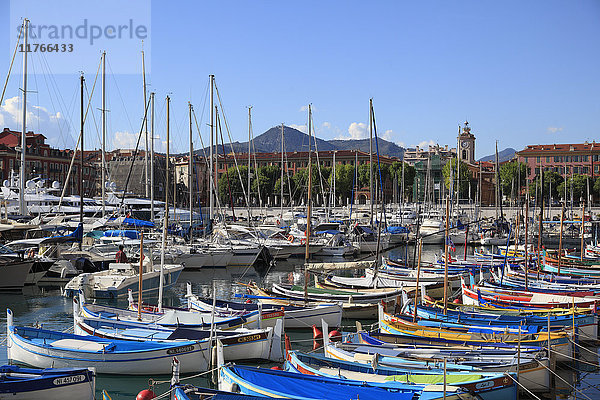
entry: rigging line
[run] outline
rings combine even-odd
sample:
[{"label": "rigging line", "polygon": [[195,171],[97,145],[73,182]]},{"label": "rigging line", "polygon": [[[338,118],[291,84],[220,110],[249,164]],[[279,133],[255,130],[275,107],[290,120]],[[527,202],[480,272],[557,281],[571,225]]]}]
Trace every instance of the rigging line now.
[{"label": "rigging line", "polygon": [[111,64],[109,59],[107,59],[106,62],[109,69],[110,75],[112,76],[114,83],[114,85],[117,90],[118,96],[119,94],[119,99],[121,100],[123,112],[124,112],[129,125],[132,132],[134,131],[133,124],[132,126],[131,120],[127,112],[127,108],[126,108],[124,100],[116,80],[115,75],[112,69]]},{"label": "rigging line", "polygon": [[[77,149],[82,139],[83,132],[79,133],[77,142],[75,146],[75,150],[73,150],[73,155],[71,159],[67,176],[63,185],[63,189],[61,195],[58,206],[60,207],[65,194],[68,182],[69,182],[75,160],[77,152]],[[87,109],[83,119],[85,124],[85,117],[90,108],[91,104],[92,97],[89,97],[88,102]],[[95,78],[94,85],[92,88],[92,96],[94,91],[96,79]],[[98,70],[96,76],[97,77],[99,73],[101,64],[99,64]],[[83,202],[83,193],[81,193],[81,197],[80,201]],[[83,170],[81,170],[79,174],[83,174]]]},{"label": "rigging line", "polygon": [[[91,114],[93,121],[94,126],[96,130],[97,137],[99,141],[100,144],[101,140],[101,134],[98,128],[98,125],[93,112]],[[84,87],[87,95],[91,98],[91,94],[88,91],[87,85],[86,85],[84,81]]]},{"label": "rigging line", "polygon": [[[128,173],[119,208],[122,209],[128,186],[133,168],[138,152],[140,140],[144,131],[144,126],[147,116],[147,112],[150,104],[150,100],[149,98],[146,105],[144,114],[144,118],[141,125],[137,140],[135,151],[133,155],[131,165]],[[170,162],[167,158],[166,163]],[[170,188],[166,188],[167,191]]]},{"label": "rigging line", "polygon": [[[246,202],[246,206],[250,208],[250,203],[249,198],[244,186],[237,160],[236,154],[232,144],[233,142],[225,115],[218,87],[215,82],[214,85],[221,110],[221,114],[223,115],[223,120],[230,143],[231,150],[238,175],[238,177],[241,181],[241,185]],[[217,160],[218,158],[218,150],[217,152]],[[248,188],[248,194],[250,189]]]},{"label": "rigging line", "polygon": [[[195,123],[201,143],[202,147],[202,151],[204,155],[204,161],[208,169],[209,165],[208,162],[209,158],[206,153],[206,150],[200,132],[200,127],[199,127],[194,108],[192,108],[192,115],[193,113]],[[216,182],[215,184],[214,180],[211,175],[208,180],[210,185],[212,186],[214,192],[216,192],[217,191],[216,186]],[[216,197],[216,205],[218,210],[222,209],[221,208],[220,200],[218,195],[214,197]]]},{"label": "rigging line", "polygon": [[[57,108],[55,104],[51,89],[48,83],[49,79],[47,78],[46,74],[43,74],[44,80],[46,87],[49,99],[51,103],[53,111],[61,107],[60,101]],[[66,141],[64,136],[63,128],[60,122],[57,117],[57,124],[60,136],[62,143],[66,145]],[[52,75],[47,64],[47,60],[43,57],[41,57],[42,63],[41,65],[43,70],[45,67],[45,72],[52,77]],[[67,127],[67,132],[71,128],[69,124],[71,118],[62,118],[62,119]],[[72,141],[74,139],[69,133],[68,135]],[[66,108],[62,114],[67,115]],[[57,101],[60,96],[61,95],[57,95]],[[66,105],[63,100],[64,107]]]},{"label": "rigging line", "polygon": [[[235,222],[236,221],[234,204],[231,189],[231,185],[228,173],[228,169],[226,163],[225,164],[226,168],[225,169],[225,177],[227,181],[229,196],[231,209],[232,211],[233,222]],[[216,123],[220,134],[223,153],[224,155],[225,153],[225,148],[220,120],[219,113],[216,113]]]},{"label": "rigging line", "polygon": [[21,36],[23,31],[23,27],[21,26],[15,47],[6,78],[0,99],[0,105],[1,107],[2,103],[8,83],[12,68],[15,59]]},{"label": "rigging line", "polygon": [[[253,152],[254,166],[257,176],[255,180],[257,185],[257,193],[259,201],[259,208],[261,216],[263,214],[262,203],[262,198],[260,188],[260,181],[258,177],[258,165],[256,157],[256,153],[254,137],[252,126],[250,123],[250,127],[252,147]],[[249,187],[248,192],[249,197],[250,197],[251,191],[251,187],[250,189]],[[249,153],[248,156],[250,160],[251,155]],[[249,222],[249,226],[251,224],[250,220]],[[250,171],[247,172],[250,173]]]},{"label": "rigging line", "polygon": [[324,183],[323,176],[320,163],[319,154],[317,145],[316,130],[314,122],[314,118],[311,113],[311,118],[314,144],[317,164],[317,168],[319,176],[319,180],[320,188],[321,195],[324,201],[325,208],[327,209],[327,206],[328,202],[324,200],[325,191],[330,188],[326,188]]}]

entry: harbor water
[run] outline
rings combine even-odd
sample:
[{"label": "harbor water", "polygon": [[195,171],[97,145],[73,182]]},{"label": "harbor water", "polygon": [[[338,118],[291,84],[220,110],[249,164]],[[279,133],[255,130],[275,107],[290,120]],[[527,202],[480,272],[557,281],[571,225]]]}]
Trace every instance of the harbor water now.
[{"label": "harbor water", "polygon": [[[302,271],[303,259],[290,259],[278,262],[263,276],[259,276],[253,267],[247,268],[217,268],[191,272],[185,271],[181,275],[177,284],[165,291],[164,304],[168,306],[182,306],[186,304],[186,283],[191,281],[194,294],[211,298],[213,281],[215,285],[217,299],[232,299],[237,294],[246,293],[246,288],[240,284],[253,281],[268,287],[271,283],[286,282],[302,283],[303,275]],[[0,307],[2,311],[2,329],[0,337],[3,344],[0,354],[0,362],[7,363],[6,342],[6,318],[5,309],[10,308],[14,312],[16,325],[37,325],[50,329],[63,331],[72,329],[73,322],[72,311],[72,300],[62,296],[59,288],[26,287],[22,294],[0,294]],[[598,348],[587,345],[579,350],[580,361],[572,364],[560,366],[557,372],[555,392],[545,394],[545,398],[582,399],[600,399],[600,374],[597,367],[598,361]],[[121,376],[99,375],[96,382],[96,398],[101,400],[104,388],[114,400],[134,399],[141,390],[151,387],[156,394],[165,393],[169,387],[169,376]],[[288,332],[294,349],[313,350],[312,330]],[[183,380],[183,382],[200,386],[212,386],[210,375],[206,375]],[[433,261],[436,254],[440,254],[440,246],[424,246],[423,259]],[[401,248],[390,254],[392,258],[412,257],[413,248]],[[105,304],[122,307],[127,307],[126,299],[120,300],[97,300]],[[354,331],[354,320],[343,321],[344,330]],[[156,303],[157,297],[144,298],[145,303]],[[462,255],[463,247],[457,247],[457,257]],[[362,273],[359,271],[344,271],[349,275]],[[362,321],[368,325],[376,321]],[[271,363],[263,366],[270,367]]]}]

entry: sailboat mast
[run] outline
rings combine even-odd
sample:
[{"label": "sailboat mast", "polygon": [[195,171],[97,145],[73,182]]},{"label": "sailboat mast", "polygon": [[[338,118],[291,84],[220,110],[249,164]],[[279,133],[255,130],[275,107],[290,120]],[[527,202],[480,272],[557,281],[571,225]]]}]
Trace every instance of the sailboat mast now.
[{"label": "sailboat mast", "polygon": [[192,105],[190,101],[189,104],[189,153],[188,176],[189,180],[188,184],[189,194],[189,232],[190,244],[193,240],[192,230],[192,226],[193,218],[192,219],[193,211],[193,185],[194,181],[193,162],[193,149],[192,126]]},{"label": "sailboat mast", "polygon": [[214,75],[209,75],[210,89],[210,156],[209,169],[210,177],[209,182],[210,186],[209,207],[209,220],[211,221],[211,225],[214,217],[214,186],[217,182],[213,182],[213,173],[214,144],[213,140],[214,136]]},{"label": "sailboat mast", "polygon": [[312,187],[312,160],[311,153],[312,131],[312,111],[311,104],[309,104],[308,111],[308,126],[309,138],[308,161],[308,183],[307,206],[307,215],[305,237],[306,237],[305,244],[305,260],[304,283],[304,291],[305,301],[309,300],[307,291],[308,279],[307,265],[310,257],[309,250],[309,246],[311,231],[311,219]]},{"label": "sailboat mast", "polygon": [[26,152],[26,133],[27,111],[27,68],[28,32],[29,20],[24,18],[23,25],[24,40],[23,63],[23,73],[22,94],[23,99],[22,106],[22,125],[21,148],[21,155],[20,159],[21,163],[20,177],[19,184],[20,184],[19,191],[19,213],[23,215],[27,214],[27,210],[25,202],[25,196],[26,162],[25,158]]},{"label": "sailboat mast", "polygon": [[373,153],[372,142],[373,138],[372,121],[372,98],[369,101],[369,132],[370,136],[369,147],[369,183],[370,205],[370,221],[372,226],[373,220],[373,207],[374,203],[373,192]]},{"label": "sailboat mast", "polygon": [[145,56],[143,48],[142,51],[142,60],[143,82],[143,88],[144,110],[144,120],[143,122],[145,134],[145,141],[144,162],[145,170],[144,168],[145,176],[144,174],[145,197],[148,198],[149,194],[149,188],[148,153],[148,134],[146,113],[147,101],[147,89],[146,85],[145,64]]},{"label": "sailboat mast", "polygon": [[[251,199],[251,145],[252,141],[251,134],[252,129],[251,128],[251,112],[252,106],[249,106],[248,109],[248,166],[247,177],[248,199],[247,203],[248,211],[248,223],[249,227],[251,223],[251,213],[250,209],[251,205],[250,203]],[[260,215],[260,210],[259,213]]]},{"label": "sailboat mast", "polygon": [[161,258],[159,284],[159,292],[158,307],[159,313],[162,312],[162,304],[163,294],[164,278],[163,273],[165,261],[165,250],[169,216],[169,198],[168,194],[169,190],[169,168],[170,148],[169,144],[170,138],[170,98],[168,95],[166,98],[166,144],[165,187],[165,206],[162,230]]},{"label": "sailboat mast", "polygon": [[332,201],[332,209],[335,213],[336,201],[336,152],[334,149],[333,154],[333,169],[332,174],[333,172],[333,176]]},{"label": "sailboat mast", "polygon": [[[80,207],[80,223],[83,224],[83,211],[84,195],[83,190],[84,152],[84,77],[82,72],[80,79],[80,136],[81,134],[80,141],[81,145],[80,150],[80,160],[79,183]],[[82,248],[82,241],[79,241],[79,250],[83,249]]]},{"label": "sailboat mast", "polygon": [[283,197],[284,189],[283,191],[284,177],[284,170],[285,166],[284,161],[284,125],[282,122],[281,127],[281,170],[280,179],[281,183],[280,188],[280,221],[283,220],[283,206],[284,204]]},{"label": "sailboat mast", "polygon": [[500,217],[502,221],[504,219],[502,203],[502,197],[501,184],[499,172],[499,162],[498,151],[497,140],[495,149],[496,151],[495,157],[496,159],[496,178],[497,186],[498,200],[500,212]]},{"label": "sailboat mast", "polygon": [[106,212],[105,208],[106,186],[106,159],[105,155],[106,149],[106,85],[105,74],[106,56],[106,52],[103,52],[102,55],[102,141],[101,160],[102,164],[101,179],[102,211],[102,217],[105,217]]},{"label": "sailboat mast", "polygon": [[151,151],[150,164],[150,193],[151,203],[150,207],[151,217],[151,221],[154,222],[154,216],[155,218],[154,211],[154,98],[155,94],[153,91],[150,95],[151,103],[151,130],[150,135],[151,133],[150,147]]}]

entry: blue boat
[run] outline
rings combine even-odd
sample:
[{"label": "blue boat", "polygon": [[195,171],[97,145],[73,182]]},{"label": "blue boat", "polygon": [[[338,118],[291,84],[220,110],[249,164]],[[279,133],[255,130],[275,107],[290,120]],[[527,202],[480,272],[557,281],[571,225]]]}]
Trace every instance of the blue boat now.
[{"label": "blue boat", "polygon": [[[334,378],[361,380],[369,382],[376,381],[403,382],[417,384],[444,384],[444,370],[427,370],[419,371],[411,369],[403,369],[374,365],[370,365],[328,358],[322,355],[290,351],[285,365],[287,371]],[[453,372],[446,373],[446,380],[448,385],[458,386],[467,391],[475,394],[484,400],[501,400],[516,399],[517,393],[517,386],[514,382],[516,374],[507,375],[503,373],[465,372]]]},{"label": "blue boat", "polygon": [[[221,366],[219,374],[219,389],[229,391],[252,395],[301,399],[306,400],[346,400],[350,399],[373,400],[387,399],[392,400],[412,400],[416,398],[423,400],[443,399],[444,395],[443,385],[421,385],[401,384],[397,382],[383,383],[373,383],[353,380],[305,375],[291,372],[244,366],[234,366]],[[473,399],[472,395],[455,386],[446,386],[446,394],[446,400]]]},{"label": "blue boat", "polygon": [[40,369],[28,368],[11,365],[0,366],[0,398],[8,398],[18,400],[32,399],[59,400],[93,400],[95,393],[95,370],[88,368]]}]

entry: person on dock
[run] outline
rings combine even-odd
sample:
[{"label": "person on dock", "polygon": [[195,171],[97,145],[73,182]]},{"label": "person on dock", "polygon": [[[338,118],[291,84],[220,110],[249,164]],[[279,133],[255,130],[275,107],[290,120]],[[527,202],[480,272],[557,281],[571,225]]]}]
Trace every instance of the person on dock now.
[{"label": "person on dock", "polygon": [[119,245],[119,250],[116,254],[116,262],[119,263],[127,263],[128,261],[128,259],[124,251],[124,247],[123,245]]}]

